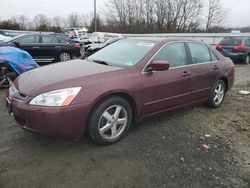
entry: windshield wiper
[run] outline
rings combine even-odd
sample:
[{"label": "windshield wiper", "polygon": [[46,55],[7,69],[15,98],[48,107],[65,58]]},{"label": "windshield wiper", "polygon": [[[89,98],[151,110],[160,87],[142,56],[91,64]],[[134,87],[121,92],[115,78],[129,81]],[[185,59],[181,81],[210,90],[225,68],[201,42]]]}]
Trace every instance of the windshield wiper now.
[{"label": "windshield wiper", "polygon": [[99,60],[92,60],[92,61],[97,63],[100,64],[111,66],[113,65],[111,65],[105,61]]}]

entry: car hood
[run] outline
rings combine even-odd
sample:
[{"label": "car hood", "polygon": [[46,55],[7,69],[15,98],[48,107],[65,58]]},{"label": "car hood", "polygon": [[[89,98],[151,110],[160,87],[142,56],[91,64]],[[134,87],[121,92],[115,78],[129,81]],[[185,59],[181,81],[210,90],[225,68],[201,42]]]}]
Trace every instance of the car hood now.
[{"label": "car hood", "polygon": [[86,78],[94,75],[112,71],[121,70],[122,68],[103,65],[92,62],[80,60],[72,60],[72,61],[57,63],[52,65],[48,65],[37,69],[32,70],[21,75],[16,79],[14,83],[18,90],[25,94],[30,96],[34,96],[41,93],[53,90],[61,89],[70,87],[74,87],[83,86]]}]

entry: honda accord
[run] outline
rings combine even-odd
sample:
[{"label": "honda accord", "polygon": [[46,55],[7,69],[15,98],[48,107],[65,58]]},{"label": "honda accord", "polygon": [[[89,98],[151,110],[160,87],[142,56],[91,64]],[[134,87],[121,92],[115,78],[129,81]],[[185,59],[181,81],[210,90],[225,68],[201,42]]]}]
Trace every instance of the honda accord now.
[{"label": "honda accord", "polygon": [[6,104],[10,113],[21,128],[34,132],[56,136],[69,136],[80,137],[87,134],[93,142],[105,145],[115,143],[123,137],[134,123],[153,116],[185,107],[206,103],[208,107],[216,108],[221,105],[226,93],[233,87],[235,66],[230,59],[223,56],[208,45],[196,41],[179,39],[147,38],[127,38],[119,41],[97,52],[85,60],[74,60],[58,64],[45,66],[25,73],[17,78],[7,92]]}]

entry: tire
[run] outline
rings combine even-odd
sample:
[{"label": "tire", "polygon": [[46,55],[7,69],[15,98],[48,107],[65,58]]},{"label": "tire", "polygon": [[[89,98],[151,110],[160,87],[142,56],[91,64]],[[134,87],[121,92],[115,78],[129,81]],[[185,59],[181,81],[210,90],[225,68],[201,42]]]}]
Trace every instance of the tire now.
[{"label": "tire", "polygon": [[114,143],[118,141],[126,134],[130,127],[132,123],[132,116],[133,116],[131,107],[128,102],[124,99],[120,97],[116,96],[114,96],[106,99],[101,102],[95,107],[90,116],[88,123],[87,131],[88,135],[93,142],[100,145],[109,145]]},{"label": "tire", "polygon": [[226,92],[226,86],[224,81],[222,80],[218,80],[214,85],[210,94],[209,100],[207,102],[207,106],[211,108],[216,108],[220,107],[222,103],[224,100]]},{"label": "tire", "polygon": [[62,62],[65,61],[71,60],[71,55],[67,52],[62,52],[58,57],[58,61]]},{"label": "tire", "polygon": [[4,76],[6,77],[1,77],[0,75],[0,88],[9,88],[11,86],[12,82],[12,80],[8,77]]},{"label": "tire", "polygon": [[249,64],[250,62],[250,55],[249,55],[246,57],[245,64]]}]

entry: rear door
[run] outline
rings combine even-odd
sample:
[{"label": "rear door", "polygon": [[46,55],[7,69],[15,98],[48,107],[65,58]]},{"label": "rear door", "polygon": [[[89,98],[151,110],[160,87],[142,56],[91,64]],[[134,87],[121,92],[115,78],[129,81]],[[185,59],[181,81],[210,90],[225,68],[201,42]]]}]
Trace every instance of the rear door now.
[{"label": "rear door", "polygon": [[221,64],[219,63],[217,58],[213,53],[206,45],[200,43],[196,43],[188,42],[187,46],[189,50],[190,66],[190,71],[192,75],[192,100],[196,101],[201,100],[208,98],[210,93],[211,89],[216,81],[217,81],[220,69],[222,69]]},{"label": "rear door", "polygon": [[168,44],[161,49],[152,60],[151,62],[161,60],[170,62],[170,69],[166,71],[143,72],[142,77],[142,88],[143,116],[149,116],[155,114],[153,113],[161,112],[181,106],[186,104],[190,102],[191,94],[191,76],[188,71],[186,51],[184,43],[180,42]]},{"label": "rear door", "polygon": [[60,53],[63,49],[63,45],[59,39],[57,37],[48,35],[42,35],[42,37],[40,47],[40,58],[49,61],[54,61],[58,57]]}]

